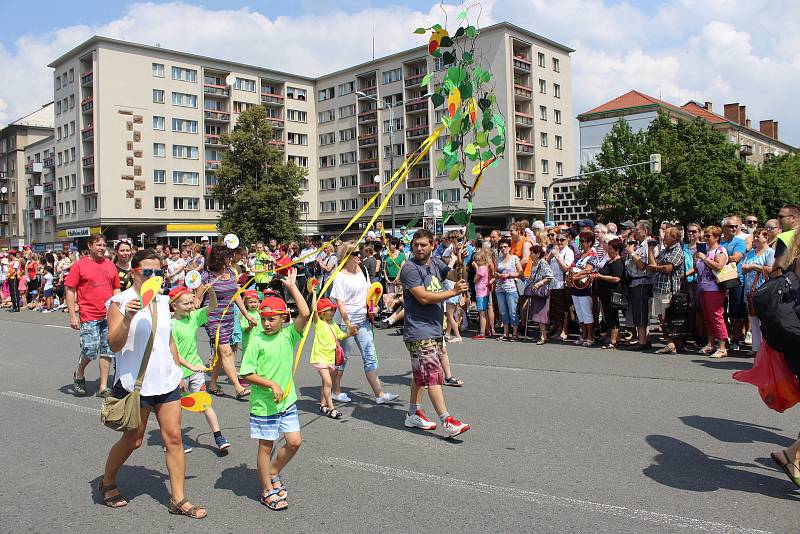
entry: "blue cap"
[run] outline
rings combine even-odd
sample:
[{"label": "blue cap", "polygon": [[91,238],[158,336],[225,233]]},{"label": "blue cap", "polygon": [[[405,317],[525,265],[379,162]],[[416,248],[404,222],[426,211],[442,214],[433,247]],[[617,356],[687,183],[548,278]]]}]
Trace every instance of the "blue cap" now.
[{"label": "blue cap", "polygon": [[546,221],[545,224],[545,228],[553,228],[556,226],[554,222],[555,221]]}]

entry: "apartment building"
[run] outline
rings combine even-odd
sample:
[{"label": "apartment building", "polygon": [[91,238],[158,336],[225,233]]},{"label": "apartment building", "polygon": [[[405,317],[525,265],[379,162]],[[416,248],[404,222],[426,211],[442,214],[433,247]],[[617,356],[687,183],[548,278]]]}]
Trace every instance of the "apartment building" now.
[{"label": "apartment building", "polygon": [[34,169],[26,166],[25,147],[53,135],[53,104],[50,103],[0,129],[0,248],[22,247],[25,243],[30,242],[26,237],[27,221],[27,181]]},{"label": "apartment building", "polygon": [[[26,242],[32,245],[35,251],[42,252],[48,249],[53,250],[57,235],[55,218],[56,212],[55,142],[52,135],[26,146],[24,151],[25,165],[27,206],[26,207],[26,226],[25,230]],[[58,183],[58,188],[62,189],[63,183]]]},{"label": "apartment building", "polygon": [[[300,228],[306,233],[330,233],[339,230],[380,186],[374,178],[386,179],[441,121],[419,84],[425,73],[442,68],[421,46],[317,78],[311,78],[238,63],[95,36],[49,64],[54,70],[55,174],[66,186],[58,192],[54,217],[59,239],[72,239],[100,229],[110,238],[178,239],[216,234],[215,222],[223,209],[209,194],[216,181],[215,172],[224,149],[219,136],[234,127],[239,113],[252,105],[264,105],[275,131],[274,143],[288,160],[309,169],[302,188]],[[508,124],[508,151],[500,166],[489,170],[475,205],[474,218],[478,223],[505,225],[513,219],[544,214],[543,190],[553,177],[573,173],[571,114],[570,49],[506,22],[482,29],[479,39],[480,58],[494,75],[498,105]],[[420,216],[425,199],[440,198],[448,210],[466,205],[459,187],[444,176],[436,176],[435,163],[445,142],[441,138],[430,156],[412,171],[407,183],[398,190],[394,207],[398,226]]]}]

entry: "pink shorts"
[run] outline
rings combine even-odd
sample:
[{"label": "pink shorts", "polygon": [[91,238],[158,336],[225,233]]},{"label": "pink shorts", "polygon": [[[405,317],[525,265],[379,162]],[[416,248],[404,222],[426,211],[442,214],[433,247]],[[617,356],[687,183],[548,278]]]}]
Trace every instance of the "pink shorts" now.
[{"label": "pink shorts", "polygon": [[335,371],[335,367],[334,366],[321,363],[316,363],[312,364],[313,367],[319,370],[327,369],[331,372]]}]

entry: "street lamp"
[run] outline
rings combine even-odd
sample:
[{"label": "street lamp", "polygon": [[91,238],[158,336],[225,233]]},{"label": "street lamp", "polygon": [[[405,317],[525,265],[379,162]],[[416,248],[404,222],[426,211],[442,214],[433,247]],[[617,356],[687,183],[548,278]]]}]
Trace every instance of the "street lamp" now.
[{"label": "street lamp", "polygon": [[[388,111],[389,119],[389,128],[388,128],[390,147],[389,157],[390,161],[390,177],[394,175],[394,166],[393,161],[394,157],[393,152],[393,143],[394,121],[393,107],[384,101],[372,96],[368,95],[362,91],[355,92],[358,96],[372,100],[379,104],[378,109],[383,109]],[[392,235],[395,234],[396,227],[395,220],[394,199],[391,199],[391,211]],[[377,179],[375,181],[379,183]]]}]

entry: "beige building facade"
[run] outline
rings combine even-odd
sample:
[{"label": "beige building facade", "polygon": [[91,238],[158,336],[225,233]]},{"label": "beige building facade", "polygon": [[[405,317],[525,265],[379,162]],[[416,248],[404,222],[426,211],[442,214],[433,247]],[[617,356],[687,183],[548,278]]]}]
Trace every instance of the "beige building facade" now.
[{"label": "beige building facade", "polygon": [[[301,229],[308,234],[329,234],[340,229],[379,187],[375,177],[385,180],[441,121],[419,84],[426,73],[441,67],[426,55],[426,46],[412,49],[317,78],[311,78],[195,55],[94,36],[49,65],[54,69],[55,166],[56,200],[52,217],[56,226],[56,239],[72,239],[100,229],[111,239],[129,238],[165,241],[216,234],[215,223],[223,209],[209,194],[216,182],[215,171],[225,149],[218,136],[234,127],[239,113],[252,105],[264,105],[276,134],[273,142],[289,160],[309,170],[301,196]],[[543,188],[554,178],[574,172],[569,48],[507,23],[482,29],[478,45],[484,66],[494,74],[498,105],[507,122],[508,148],[500,166],[489,170],[475,203],[474,221],[502,226],[514,219],[544,214]],[[430,157],[414,169],[396,195],[394,209],[397,226],[421,217],[424,200],[438,197],[449,210],[466,205],[459,187],[434,171],[445,141],[439,140]]]}]

